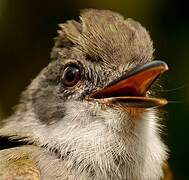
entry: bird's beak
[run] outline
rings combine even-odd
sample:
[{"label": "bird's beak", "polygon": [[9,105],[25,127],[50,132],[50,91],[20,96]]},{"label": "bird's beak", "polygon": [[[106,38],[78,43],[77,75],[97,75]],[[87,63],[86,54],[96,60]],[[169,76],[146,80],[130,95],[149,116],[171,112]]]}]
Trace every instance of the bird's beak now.
[{"label": "bird's beak", "polygon": [[162,98],[158,98],[150,97],[147,93],[154,81],[163,73],[168,70],[168,66],[165,62],[161,61],[153,61],[149,63],[139,67],[137,67],[130,71],[125,75],[113,81],[107,86],[105,88],[101,88],[97,90],[89,96],[89,99],[97,100],[98,102],[108,104],[119,105],[127,107],[149,108],[151,107],[162,106],[166,104],[167,104],[167,100]]}]

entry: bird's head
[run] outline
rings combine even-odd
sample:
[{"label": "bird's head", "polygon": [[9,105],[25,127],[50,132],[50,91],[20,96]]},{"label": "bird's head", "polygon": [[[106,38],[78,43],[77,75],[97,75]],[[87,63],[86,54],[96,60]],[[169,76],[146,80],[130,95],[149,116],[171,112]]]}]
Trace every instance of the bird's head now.
[{"label": "bird's head", "polygon": [[86,161],[90,161],[94,163],[107,163],[100,160],[100,157],[107,157],[112,163],[112,168],[116,163],[118,158],[135,162],[135,157],[139,158],[141,162],[144,154],[148,153],[151,159],[163,159],[164,155],[159,152],[159,156],[149,152],[160,149],[159,145],[162,146],[157,135],[158,130],[157,125],[156,107],[166,104],[166,100],[158,98],[150,97],[149,92],[151,86],[158,77],[161,74],[168,69],[166,64],[161,61],[153,61],[153,49],[151,40],[146,30],[137,22],[131,19],[125,19],[120,15],[110,11],[90,10],[86,10],[82,12],[79,23],[72,20],[60,25],[60,29],[51,55],[52,61],[40,74],[32,83],[24,94],[21,105],[18,107],[17,118],[22,117],[21,123],[22,131],[31,135],[33,141],[52,150],[56,149],[61,157],[72,157],[74,162],[82,163]]}]

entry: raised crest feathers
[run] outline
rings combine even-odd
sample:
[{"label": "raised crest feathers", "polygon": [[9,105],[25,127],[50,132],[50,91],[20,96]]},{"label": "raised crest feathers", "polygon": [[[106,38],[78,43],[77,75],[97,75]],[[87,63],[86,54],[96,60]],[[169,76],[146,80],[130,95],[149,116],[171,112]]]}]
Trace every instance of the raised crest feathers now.
[{"label": "raised crest feathers", "polygon": [[[79,22],[72,20],[65,23],[59,25],[61,29],[58,32],[58,46],[62,41],[62,45],[69,40],[72,44],[80,49],[86,54],[90,55],[94,59],[100,59],[108,63],[116,60],[118,63],[123,62],[128,62],[135,61],[145,63],[149,61],[153,58],[153,49],[152,42],[148,33],[144,27],[139,23],[131,19],[124,19],[120,14],[107,10],[96,10],[86,9],[81,12],[80,18]],[[57,43],[55,43],[55,47],[57,47]]]}]

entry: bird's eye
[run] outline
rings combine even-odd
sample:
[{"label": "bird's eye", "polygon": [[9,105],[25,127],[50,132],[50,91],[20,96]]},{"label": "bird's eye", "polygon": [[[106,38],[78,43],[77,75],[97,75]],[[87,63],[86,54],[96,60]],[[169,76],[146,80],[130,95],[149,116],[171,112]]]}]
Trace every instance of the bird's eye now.
[{"label": "bird's eye", "polygon": [[79,66],[75,64],[70,64],[72,65],[68,65],[65,69],[63,74],[62,81],[63,85],[67,87],[71,87],[77,84],[81,78],[81,73],[80,68]]}]

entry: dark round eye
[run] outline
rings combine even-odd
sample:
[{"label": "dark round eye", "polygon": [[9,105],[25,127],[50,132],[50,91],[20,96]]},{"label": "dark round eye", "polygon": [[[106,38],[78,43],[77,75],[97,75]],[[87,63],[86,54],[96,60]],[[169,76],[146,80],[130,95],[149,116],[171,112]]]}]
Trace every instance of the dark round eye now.
[{"label": "dark round eye", "polygon": [[81,78],[81,74],[79,66],[74,64],[70,64],[72,65],[68,65],[65,69],[63,75],[62,81],[63,85],[67,87],[71,87],[77,84],[78,82]]}]

